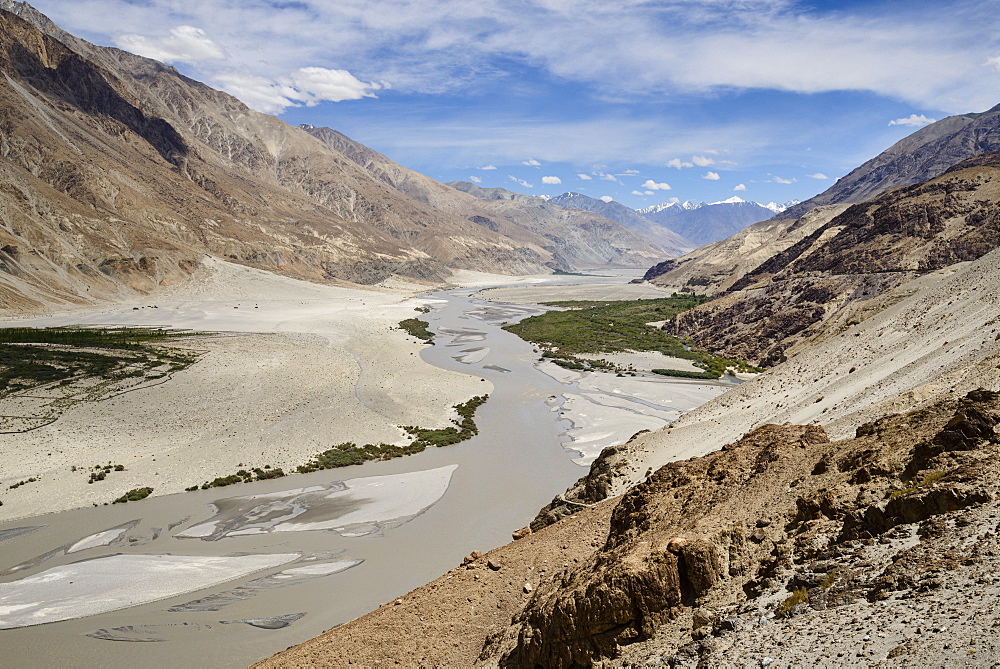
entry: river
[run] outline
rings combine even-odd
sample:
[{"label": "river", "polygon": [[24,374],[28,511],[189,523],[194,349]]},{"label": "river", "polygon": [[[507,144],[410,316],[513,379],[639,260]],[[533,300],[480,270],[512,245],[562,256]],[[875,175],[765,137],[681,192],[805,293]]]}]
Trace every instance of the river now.
[{"label": "river", "polygon": [[[484,378],[494,385],[489,401],[475,414],[480,433],[468,442],[403,458],[223,488],[150,498],[138,503],[79,509],[0,524],[0,624],[27,625],[0,631],[2,666],[245,666],[360,615],[446,572],[473,550],[488,550],[509,541],[511,531],[528,523],[540,507],[586,472],[570,439],[574,425],[563,415],[567,396],[639,414],[630,401],[669,418],[723,391],[721,385],[659,380],[691,395],[683,406],[662,406],[646,397],[629,398],[617,387],[606,392],[540,371],[531,345],[502,330],[501,325],[541,311],[538,307],[484,302],[466,287],[432,294],[434,309],[426,315],[437,341],[420,354],[428,363]],[[85,613],[91,615],[42,624],[29,624]]]}]

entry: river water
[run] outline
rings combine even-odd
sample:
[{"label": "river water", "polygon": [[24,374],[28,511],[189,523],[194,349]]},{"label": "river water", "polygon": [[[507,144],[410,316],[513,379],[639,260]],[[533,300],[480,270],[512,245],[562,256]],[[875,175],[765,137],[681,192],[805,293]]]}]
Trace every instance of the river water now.
[{"label": "river water", "polygon": [[[0,626],[27,625],[0,631],[0,666],[245,666],[354,618],[446,572],[472,550],[488,550],[509,541],[511,531],[528,523],[540,507],[585,473],[566,434],[571,426],[559,413],[568,385],[538,370],[532,346],[499,327],[540,311],[537,307],[488,303],[475,298],[473,289],[458,289],[434,294],[435,308],[425,316],[438,336],[421,354],[428,363],[485,378],[494,385],[489,401],[476,413],[480,434],[467,442],[403,458],[219,489],[150,498],[139,503],[86,508],[0,524]],[[30,623],[90,614],[45,624]]]}]

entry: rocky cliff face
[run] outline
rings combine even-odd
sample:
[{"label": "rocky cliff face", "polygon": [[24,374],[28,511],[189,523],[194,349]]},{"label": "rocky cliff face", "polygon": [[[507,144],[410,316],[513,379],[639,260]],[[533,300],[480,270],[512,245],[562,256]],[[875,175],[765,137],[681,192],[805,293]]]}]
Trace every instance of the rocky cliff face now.
[{"label": "rocky cliff face", "polygon": [[1000,245],[1000,154],[991,154],[960,163],[943,175],[928,182],[891,191],[867,203],[857,204],[817,227],[800,240],[735,281],[724,296],[681,315],[665,326],[671,332],[692,338],[704,346],[765,365],[779,363],[799,341],[823,336],[831,322],[850,325],[852,312],[863,307],[864,303],[915,277],[959,262],[977,259]]},{"label": "rocky cliff face", "polygon": [[[607,542],[579,567],[568,569],[538,590],[510,628],[488,640],[481,657],[508,666],[586,666],[659,635],[659,648],[673,650],[671,664],[710,659],[714,646],[705,642],[769,613],[780,619],[808,611],[846,606],[858,601],[884,601],[905,595],[918,587],[933,588],[936,571],[914,559],[923,552],[913,542],[946,544],[951,522],[996,508],[997,491],[993,477],[1000,468],[1000,449],[995,427],[1000,420],[999,394],[979,390],[963,398],[861,426],[853,439],[830,443],[821,427],[767,425],[711,455],[665,466],[623,497],[612,514]],[[877,543],[884,548],[875,560],[867,548]],[[740,620],[735,612],[757,612]]]}]

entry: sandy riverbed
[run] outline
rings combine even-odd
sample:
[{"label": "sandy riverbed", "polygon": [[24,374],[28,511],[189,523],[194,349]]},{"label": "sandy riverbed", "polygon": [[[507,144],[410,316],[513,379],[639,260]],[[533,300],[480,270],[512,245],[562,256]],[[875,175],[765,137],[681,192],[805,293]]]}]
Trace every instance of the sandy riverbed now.
[{"label": "sandy riverbed", "polygon": [[[400,320],[418,315],[413,309],[424,302],[412,298],[426,287],[402,284],[373,291],[314,285],[208,258],[204,269],[191,281],[136,302],[106,309],[59,313],[25,322],[30,325],[83,324],[165,325],[226,334],[192,340],[183,345],[205,352],[199,361],[166,383],[93,403],[77,404],[51,425],[26,433],[0,435],[0,447],[6,455],[0,469],[3,492],[0,521],[111,501],[133,487],[152,486],[156,495],[172,493],[248,466],[293,468],[314,454],[343,441],[401,443],[408,441],[398,425],[444,426],[453,414],[451,406],[492,389],[490,384],[478,378],[433,367],[420,360],[419,353],[425,345],[395,327]],[[126,471],[110,473],[106,480],[88,485],[88,467],[109,463],[125,465]],[[8,485],[33,477],[39,480],[11,490]]]}]

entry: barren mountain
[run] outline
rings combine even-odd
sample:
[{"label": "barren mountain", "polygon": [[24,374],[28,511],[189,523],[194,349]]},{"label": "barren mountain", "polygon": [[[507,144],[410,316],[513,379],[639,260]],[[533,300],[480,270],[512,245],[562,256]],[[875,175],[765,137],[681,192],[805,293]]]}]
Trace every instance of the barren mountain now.
[{"label": "barren mountain", "polygon": [[744,201],[737,196],[728,201],[686,206],[655,207],[639,213],[662,226],[668,226],[699,246],[726,239],[750,225],[771,218],[775,212],[755,202]]},{"label": "barren mountain", "polygon": [[577,193],[569,192],[549,199],[551,204],[591,211],[616,221],[637,233],[657,246],[669,257],[679,256],[691,250],[697,245],[674,231],[665,224],[659,223],[643,216],[631,208],[614,201],[607,202]]},{"label": "barren mountain", "polygon": [[[329,128],[303,127],[311,134],[355,162],[371,175],[406,195],[438,210],[451,213],[519,242],[554,260],[561,269],[578,266],[594,266],[608,263],[640,266],[659,255],[658,250],[650,245],[649,240],[632,234],[607,220],[555,206],[538,207],[545,201],[499,189],[491,189],[506,196],[480,197],[479,191],[467,192],[454,184],[443,184],[398,164],[387,157]],[[612,245],[605,242],[609,237],[615,240]]]},{"label": "barren mountain", "polygon": [[767,260],[796,243],[846,209],[848,205],[830,205],[812,210],[799,219],[785,220],[767,220],[749,226],[726,239],[708,244],[692,251],[679,258],[667,260],[650,268],[642,279],[658,285],[701,294],[714,295],[729,289],[732,284]]},{"label": "barren mountain", "polygon": [[598,266],[602,264],[615,264],[640,268],[664,256],[664,251],[632,230],[609,218],[593,212],[559,206],[533,196],[514,193],[501,188],[483,188],[468,182],[450,182],[448,186],[477,198],[480,206],[489,212],[488,217],[472,216],[473,221],[493,229],[496,217],[507,218],[521,227],[547,239],[555,257],[578,266]]},{"label": "barren mountain", "polygon": [[953,165],[965,159],[982,154],[1000,151],[1000,105],[982,113],[970,113],[947,117],[918,130],[901,140],[885,151],[855,169],[821,194],[794,206],[779,216],[783,218],[798,218],[813,208],[821,205],[863,202],[896,187],[912,185],[940,175]]},{"label": "barren mountain", "polygon": [[0,201],[4,225],[0,230],[0,307],[37,309],[41,304],[98,300],[177,281],[188,274],[206,253],[309,280],[375,283],[395,273],[416,279],[441,280],[456,268],[521,274],[614,263],[649,264],[660,254],[648,243],[604,218],[574,214],[549,206],[533,215],[521,204],[512,215],[490,215],[494,209],[384,159],[362,167],[355,159],[368,150],[344,138],[340,143],[350,157],[323,138],[251,110],[236,99],[183,76],[169,66],[119,50],[95,46],[67,34],[27,4],[0,0],[0,168],[5,196]]},{"label": "barren mountain", "polygon": [[989,154],[961,162],[941,176],[921,184],[893,190],[866,203],[857,204],[824,223],[732,284],[726,295],[680,315],[665,326],[671,332],[688,337],[709,348],[769,366],[783,360],[805,341],[824,338],[857,322],[878,296],[916,277],[964,261],[975,260],[1000,245],[1000,154]]}]

